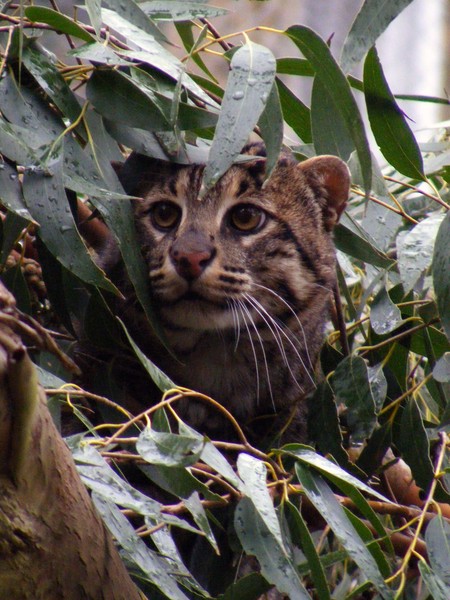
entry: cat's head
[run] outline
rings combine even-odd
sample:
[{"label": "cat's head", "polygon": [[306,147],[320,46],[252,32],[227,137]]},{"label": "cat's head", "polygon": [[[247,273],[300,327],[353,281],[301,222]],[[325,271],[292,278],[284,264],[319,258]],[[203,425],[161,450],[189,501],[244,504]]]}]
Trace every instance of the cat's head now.
[{"label": "cat's head", "polygon": [[317,298],[326,295],[334,279],[334,250],[331,231],[345,206],[349,191],[349,173],[345,164],[338,158],[330,156],[315,157],[298,164],[289,153],[282,154],[270,178],[264,181],[265,160],[261,143],[245,147],[242,153],[254,155],[254,159],[234,165],[222,177],[203,197],[199,196],[204,165],[181,165],[160,161],[136,154],[130,156],[119,174],[126,193],[140,198],[133,202],[137,230],[147,268],[153,296],[163,321],[169,325],[204,330],[235,328],[237,320],[246,321],[246,314],[253,323],[264,321],[269,314],[280,319],[290,312],[298,313]]}]

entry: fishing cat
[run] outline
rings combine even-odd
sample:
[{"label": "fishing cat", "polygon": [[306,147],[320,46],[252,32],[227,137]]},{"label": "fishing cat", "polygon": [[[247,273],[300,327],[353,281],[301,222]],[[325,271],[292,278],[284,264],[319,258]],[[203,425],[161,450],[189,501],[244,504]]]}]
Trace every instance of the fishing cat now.
[{"label": "fishing cat", "polygon": [[[119,177],[126,192],[139,199],[132,200],[137,233],[147,269],[152,298],[165,339],[172,352],[168,353],[130,297],[131,287],[126,287],[127,301],[120,311],[133,336],[146,354],[177,384],[210,396],[228,409],[243,427],[252,432],[287,429],[284,439],[305,441],[305,398],[314,388],[314,372],[323,337],[335,275],[335,257],[332,230],[346,204],[349,191],[349,171],[338,157],[320,156],[298,164],[290,153],[283,151],[270,178],[265,182],[265,151],[262,143],[247,145],[241,152],[250,156],[248,161],[233,165],[203,197],[199,196],[204,165],[179,165],[132,153],[120,170]],[[203,401],[189,398],[176,406],[177,412],[195,428],[214,437],[228,437],[223,416]],[[108,256],[100,256],[100,262],[108,269]]]}]

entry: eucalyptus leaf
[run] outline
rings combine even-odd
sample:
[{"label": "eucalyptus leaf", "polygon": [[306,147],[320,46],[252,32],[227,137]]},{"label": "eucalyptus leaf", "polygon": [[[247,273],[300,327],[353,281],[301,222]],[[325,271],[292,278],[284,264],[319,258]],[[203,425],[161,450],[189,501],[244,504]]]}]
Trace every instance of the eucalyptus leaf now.
[{"label": "eucalyptus leaf", "polygon": [[356,356],[349,356],[340,363],[335,371],[332,379],[332,383],[336,396],[337,402],[343,404],[347,409],[346,417],[351,435],[355,442],[362,442],[370,435],[376,425],[375,404],[369,380],[367,365],[363,358]]},{"label": "eucalyptus leaf", "polygon": [[232,59],[230,72],[210,154],[203,176],[203,186],[204,190],[211,188],[229,168],[242,149],[263,111],[269,98],[275,75],[275,60],[269,49],[249,41],[236,51]]},{"label": "eucalyptus leaf", "polygon": [[74,220],[70,210],[63,183],[63,158],[61,149],[57,156],[49,163],[47,172],[43,169],[28,169],[23,179],[23,192],[27,207],[33,217],[39,224],[39,236],[60,263],[85,282],[98,286],[115,293],[115,287],[95,264],[76,228]]},{"label": "eucalyptus leaf", "polygon": [[235,530],[245,551],[249,555],[257,557],[262,573],[269,582],[275,585],[279,591],[287,594],[290,600],[309,600],[310,596],[303,584],[292,557],[287,552],[284,546],[278,537],[273,535],[272,530],[267,526],[267,521],[256,508],[254,502],[248,497],[244,497],[236,507],[234,519]]},{"label": "eucalyptus leaf", "polygon": [[419,566],[419,570],[422,577],[425,583],[426,587],[430,593],[430,597],[434,600],[447,600],[448,596],[449,587],[447,583],[442,580],[428,565],[426,562],[420,561]]},{"label": "eucalyptus leaf", "polygon": [[444,330],[449,341],[450,341],[450,280],[449,276],[450,270],[450,246],[449,242],[450,236],[450,212],[448,212],[441,224],[438,231],[435,242],[432,268],[434,288],[435,290],[439,312]]},{"label": "eucalyptus leaf", "polygon": [[296,463],[295,467],[297,477],[309,499],[326,521],[351,557],[356,562],[367,579],[373,583],[382,597],[388,599],[394,599],[394,594],[384,582],[384,577],[368,549],[329,487],[320,475],[312,471],[300,463]]},{"label": "eucalyptus leaf", "polygon": [[197,492],[193,492],[189,497],[184,500],[184,504],[189,511],[198,527],[204,534],[206,538],[217,554],[220,554],[218,545],[213,533],[207,516]]},{"label": "eucalyptus leaf", "polygon": [[170,564],[164,557],[149,549],[143,540],[140,539],[127,519],[113,503],[93,493],[92,497],[95,505],[106,525],[117,541],[122,548],[128,560],[137,565],[142,572],[163,592],[166,597],[172,600],[188,600],[188,597],[183,593],[179,587],[175,577],[172,573],[170,568]]},{"label": "eucalyptus leaf", "polygon": [[430,445],[419,409],[414,398],[410,398],[405,407],[404,407],[401,419],[401,429],[398,436],[395,440],[402,454],[402,456],[411,469],[415,482],[419,486],[425,491],[427,491],[434,477],[433,465],[430,456]]},{"label": "eucalyptus leaf", "polygon": [[436,381],[443,382],[450,382],[450,352],[445,352],[439,359],[436,364],[433,370],[433,376]]},{"label": "eucalyptus leaf", "polygon": [[435,572],[450,589],[450,574],[448,568],[450,560],[450,525],[445,521],[441,515],[437,515],[427,526],[425,534],[425,539],[427,546],[428,556],[432,567]]},{"label": "eucalyptus leaf", "polygon": [[24,11],[25,16],[33,22],[47,23],[58,32],[73,36],[86,42],[91,43],[95,41],[95,39],[88,31],[68,17],[60,12],[46,7],[38,6],[27,6]]},{"label": "eucalyptus leaf", "polygon": [[173,467],[190,466],[199,460],[203,446],[203,440],[195,437],[155,431],[151,428],[147,427],[140,435],[136,444],[136,450],[148,463],[156,465],[161,465]]},{"label": "eucalyptus leaf", "polygon": [[284,119],[287,123],[306,145],[312,142],[311,121],[310,109],[277,77],[276,82],[277,87]]},{"label": "eucalyptus leaf", "polygon": [[266,178],[269,178],[277,163],[283,141],[283,118],[277,86],[273,84],[267,100],[266,105],[258,123],[261,135],[265,143],[266,152],[267,156],[266,161]]},{"label": "eucalyptus leaf", "polygon": [[391,165],[404,175],[415,179],[426,180],[423,170],[423,162],[419,147],[412,132],[394,98],[387,83],[375,48],[371,48],[364,65],[364,91],[368,115],[372,130],[381,152]]},{"label": "eucalyptus leaf", "polygon": [[344,43],[340,61],[343,72],[349,72],[361,60],[366,53],[373,45],[376,40],[405,7],[410,4],[413,0],[372,0],[369,2],[364,2],[352,25],[349,33]]},{"label": "eucalyptus leaf", "polygon": [[398,266],[405,292],[409,292],[415,285],[423,274],[428,270],[432,263],[434,246],[438,230],[445,216],[441,213],[437,212],[426,218],[421,221],[410,230],[397,236],[396,240],[398,259]]},{"label": "eucalyptus leaf", "polygon": [[333,57],[326,43],[313,31],[307,27],[295,25],[284,32],[291,38],[311,64],[318,78],[326,89],[329,97],[334,99],[336,113],[340,114],[342,120],[345,124],[349,135],[353,142],[360,164],[366,191],[370,190],[372,177],[371,156],[363,122],[358,107],[350,89],[349,83]]},{"label": "eucalyptus leaf", "polygon": [[196,19],[202,17],[210,19],[219,16],[226,15],[229,11],[223,8],[214,7],[201,2],[177,1],[170,1],[172,2],[152,0],[140,3],[140,9],[153,19],[160,20],[165,20],[174,22],[179,21],[187,21]]},{"label": "eucalyptus leaf", "polygon": [[399,308],[391,300],[385,287],[382,287],[377,294],[371,306],[370,319],[371,325],[374,331],[379,335],[383,335],[389,333],[397,328],[402,322],[402,317]]}]

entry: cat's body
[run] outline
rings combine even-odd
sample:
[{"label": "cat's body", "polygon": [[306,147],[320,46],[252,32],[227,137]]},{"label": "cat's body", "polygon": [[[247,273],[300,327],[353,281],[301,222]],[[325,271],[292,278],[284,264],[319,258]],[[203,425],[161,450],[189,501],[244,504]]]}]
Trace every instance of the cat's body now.
[{"label": "cat's body", "polygon": [[[181,166],[131,154],[119,175],[126,192],[141,199],[133,201],[137,232],[147,267],[152,297],[165,338],[177,360],[166,351],[132,301],[122,306],[122,316],[144,352],[180,386],[187,387],[212,397],[228,409],[242,425],[250,428],[264,417],[279,431],[293,414],[288,438],[304,439],[303,399],[314,388],[314,370],[321,344],[335,275],[335,259],[331,230],[346,202],[349,185],[348,170],[338,158],[322,157],[298,165],[290,155],[283,155],[269,180],[264,183],[264,159],[258,158],[232,167],[206,195],[199,197],[203,165]],[[190,399],[177,407],[181,416],[198,429],[216,437],[226,436],[223,417],[202,401]],[[261,145],[251,145],[243,152],[258,155],[264,151]]]}]

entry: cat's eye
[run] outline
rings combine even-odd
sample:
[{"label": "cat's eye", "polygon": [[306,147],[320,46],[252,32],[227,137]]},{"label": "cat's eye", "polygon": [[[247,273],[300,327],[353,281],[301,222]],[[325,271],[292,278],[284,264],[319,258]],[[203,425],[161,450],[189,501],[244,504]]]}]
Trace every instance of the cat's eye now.
[{"label": "cat's eye", "polygon": [[158,229],[166,231],[172,229],[178,225],[181,217],[181,208],[175,203],[168,201],[161,201],[152,205],[150,211],[150,215],[153,225]]},{"label": "cat's eye", "polygon": [[266,219],[266,213],[258,207],[250,204],[240,204],[231,209],[229,216],[229,221],[231,226],[235,229],[243,233],[251,233],[261,228]]}]

